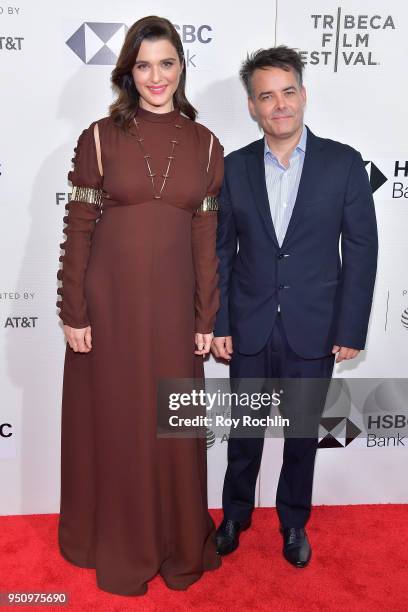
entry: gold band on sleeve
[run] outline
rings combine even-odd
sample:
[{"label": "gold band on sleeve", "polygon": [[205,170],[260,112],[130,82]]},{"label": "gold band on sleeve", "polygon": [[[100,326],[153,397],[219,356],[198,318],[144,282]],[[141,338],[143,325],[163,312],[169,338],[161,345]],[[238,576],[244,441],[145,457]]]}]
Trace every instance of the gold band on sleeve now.
[{"label": "gold band on sleeve", "polygon": [[102,203],[103,190],[101,189],[77,186],[73,186],[73,188],[71,196],[70,201],[77,202],[88,203],[100,207]]},{"label": "gold band on sleeve", "polygon": [[201,205],[198,207],[197,212],[204,212],[217,211],[219,210],[218,201],[216,197],[211,196],[207,196],[203,201]]}]

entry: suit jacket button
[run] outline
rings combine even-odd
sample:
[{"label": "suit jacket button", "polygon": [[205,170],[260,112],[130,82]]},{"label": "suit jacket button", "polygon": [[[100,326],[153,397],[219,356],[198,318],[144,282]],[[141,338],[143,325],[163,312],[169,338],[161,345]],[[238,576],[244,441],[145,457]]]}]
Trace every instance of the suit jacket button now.
[{"label": "suit jacket button", "polygon": [[278,259],[282,259],[284,256],[284,254],[283,253],[279,253],[278,255]]},{"label": "suit jacket button", "polygon": [[282,284],[280,284],[278,287],[279,290],[282,290],[286,287]]}]

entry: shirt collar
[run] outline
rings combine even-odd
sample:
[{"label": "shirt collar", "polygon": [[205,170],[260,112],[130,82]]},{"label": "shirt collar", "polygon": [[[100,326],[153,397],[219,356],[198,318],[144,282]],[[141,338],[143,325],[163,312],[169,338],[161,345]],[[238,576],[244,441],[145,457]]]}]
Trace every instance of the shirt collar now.
[{"label": "shirt collar", "polygon": [[[306,152],[307,136],[307,129],[305,125],[303,125],[301,136],[297,145],[294,151],[301,151],[304,153]],[[268,144],[267,143],[266,137],[264,137],[264,157],[267,157],[268,153],[272,158],[276,159],[276,157],[269,148]]]}]

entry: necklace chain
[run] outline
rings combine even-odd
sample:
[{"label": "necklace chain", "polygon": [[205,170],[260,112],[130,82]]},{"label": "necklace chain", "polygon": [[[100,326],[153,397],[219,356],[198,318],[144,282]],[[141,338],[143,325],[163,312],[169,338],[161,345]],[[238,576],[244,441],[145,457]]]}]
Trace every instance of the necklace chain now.
[{"label": "necklace chain", "polygon": [[[151,180],[154,198],[157,199],[161,199],[164,188],[168,177],[172,162],[175,158],[175,147],[179,144],[179,140],[175,138],[170,141],[171,145],[171,149],[170,154],[166,158],[168,161],[166,170],[161,175],[163,179],[161,187],[159,191],[157,191],[154,178],[157,176],[155,172],[153,172],[150,163],[151,155],[147,153],[143,144],[144,140],[140,133],[139,122],[134,118],[133,120],[137,129],[139,136],[137,140],[147,168],[147,175]],[[181,125],[175,123],[174,127],[181,130]]]}]

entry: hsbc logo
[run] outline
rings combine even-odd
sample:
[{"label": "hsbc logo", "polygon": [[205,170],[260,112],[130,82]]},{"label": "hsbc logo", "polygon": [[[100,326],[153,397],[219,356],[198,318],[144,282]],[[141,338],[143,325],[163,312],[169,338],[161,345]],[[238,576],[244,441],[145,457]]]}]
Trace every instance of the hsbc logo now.
[{"label": "hsbc logo", "polygon": [[85,64],[98,65],[115,65],[128,28],[124,23],[112,23],[84,22],[66,42],[68,46]]},{"label": "hsbc logo", "polygon": [[[376,201],[395,201],[406,202],[408,199],[408,159],[398,159],[382,158],[384,159],[368,160],[364,161],[364,163],[369,179],[373,195],[376,191]],[[387,186],[383,189],[383,185]]]},{"label": "hsbc logo", "polygon": [[[127,24],[121,23],[84,22],[66,41],[67,46],[86,64],[91,65],[115,65],[116,63],[128,29]],[[189,44],[193,43],[208,44],[213,40],[212,33],[212,27],[207,24],[193,25],[195,24],[183,24],[181,25],[173,24],[179,34],[183,44]],[[185,57],[186,65],[196,66],[194,59],[196,56],[191,54],[188,49]]]},{"label": "hsbc logo", "polygon": [[388,180],[387,178],[375,164],[371,161],[364,161],[365,166],[369,177],[371,189],[373,194]]},{"label": "hsbc logo", "polygon": [[[342,448],[346,447],[358,437],[362,431],[362,430],[353,423],[349,418],[343,417],[323,417],[320,422],[321,427],[324,431],[324,435],[320,439],[318,446],[320,448]],[[344,435],[340,436],[341,432]]]}]

